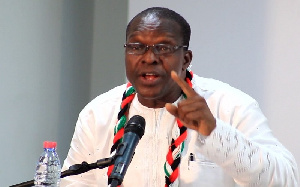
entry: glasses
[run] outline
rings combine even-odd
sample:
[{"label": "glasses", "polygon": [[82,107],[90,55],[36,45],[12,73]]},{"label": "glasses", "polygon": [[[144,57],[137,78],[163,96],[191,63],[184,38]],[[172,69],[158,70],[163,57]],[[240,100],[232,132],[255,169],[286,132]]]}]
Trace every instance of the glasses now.
[{"label": "glasses", "polygon": [[157,55],[169,54],[173,53],[180,48],[184,48],[186,49],[189,47],[185,45],[181,46],[166,44],[157,44],[151,45],[149,46],[144,44],[138,43],[126,43],[128,44],[124,44],[125,49],[127,54],[142,55],[146,53],[150,48],[152,48],[152,52]]}]

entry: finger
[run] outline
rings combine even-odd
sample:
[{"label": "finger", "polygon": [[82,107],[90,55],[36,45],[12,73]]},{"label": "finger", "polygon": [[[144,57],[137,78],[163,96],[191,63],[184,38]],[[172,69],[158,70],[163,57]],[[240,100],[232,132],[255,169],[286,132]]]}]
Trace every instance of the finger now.
[{"label": "finger", "polygon": [[185,107],[183,108],[179,108],[178,111],[178,116],[179,116],[178,118],[188,124],[190,124],[194,122],[192,121],[197,121],[201,119],[201,110],[200,112],[197,108],[189,107]]},{"label": "finger", "polygon": [[182,101],[178,102],[177,108],[178,106],[178,112],[181,113],[187,113],[195,111],[201,112],[206,111],[208,107],[206,101],[200,96],[196,96],[198,97],[187,98],[189,99],[181,100]]},{"label": "finger", "polygon": [[178,117],[178,108],[175,106],[169,103],[166,103],[165,107],[167,111],[173,115],[173,116]]},{"label": "finger", "polygon": [[183,121],[183,125],[188,128],[191,129],[196,130],[196,132],[199,128],[199,123],[196,121],[189,121],[188,123]]},{"label": "finger", "polygon": [[186,95],[188,97],[194,96],[198,94],[184,81],[184,80],[179,77],[175,71],[172,71],[171,74],[172,79],[180,86],[182,90]]}]

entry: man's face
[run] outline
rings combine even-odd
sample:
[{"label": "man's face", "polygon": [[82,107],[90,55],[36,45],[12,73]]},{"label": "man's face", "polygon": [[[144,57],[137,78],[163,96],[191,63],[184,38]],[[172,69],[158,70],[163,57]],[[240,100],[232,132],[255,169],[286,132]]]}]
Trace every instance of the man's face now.
[{"label": "man's face", "polygon": [[[192,56],[191,51],[186,51],[182,48],[177,49],[174,53],[158,55],[153,53],[151,46],[150,49],[143,54],[139,55],[125,53],[126,73],[128,79],[137,91],[139,100],[143,105],[154,108],[163,107],[166,102],[173,102],[178,98],[181,93],[181,90],[177,84],[171,79],[170,74],[173,69],[180,77],[185,78],[185,72],[191,61]],[[160,19],[154,15],[149,15],[149,16],[138,18],[133,22],[129,30],[127,38],[127,43],[139,43],[150,46],[156,44],[167,44],[181,46],[182,44],[182,37],[180,33],[180,27],[176,22],[165,19]]]}]

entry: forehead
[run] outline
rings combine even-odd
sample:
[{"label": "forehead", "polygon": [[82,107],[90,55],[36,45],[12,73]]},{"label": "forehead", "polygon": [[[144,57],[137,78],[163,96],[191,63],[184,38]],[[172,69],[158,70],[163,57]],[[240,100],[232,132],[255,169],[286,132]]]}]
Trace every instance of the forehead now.
[{"label": "forehead", "polygon": [[154,37],[156,38],[163,37],[176,40],[176,41],[180,41],[182,40],[181,29],[179,24],[175,21],[171,19],[164,18],[160,18],[154,14],[148,14],[148,15],[140,17],[135,18],[132,22],[128,30],[127,37],[126,39],[128,40],[132,38],[138,37],[142,37],[144,38],[148,36],[153,38]]}]

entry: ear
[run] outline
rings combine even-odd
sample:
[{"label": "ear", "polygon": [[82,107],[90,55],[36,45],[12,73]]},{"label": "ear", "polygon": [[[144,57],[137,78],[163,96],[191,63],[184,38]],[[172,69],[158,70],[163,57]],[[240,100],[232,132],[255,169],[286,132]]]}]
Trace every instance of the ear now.
[{"label": "ear", "polygon": [[192,51],[190,50],[186,50],[188,51],[185,51],[184,59],[184,63],[182,68],[184,68],[181,70],[185,71],[190,65],[192,60],[193,54],[192,56]]}]

